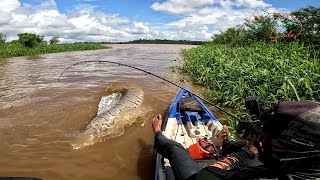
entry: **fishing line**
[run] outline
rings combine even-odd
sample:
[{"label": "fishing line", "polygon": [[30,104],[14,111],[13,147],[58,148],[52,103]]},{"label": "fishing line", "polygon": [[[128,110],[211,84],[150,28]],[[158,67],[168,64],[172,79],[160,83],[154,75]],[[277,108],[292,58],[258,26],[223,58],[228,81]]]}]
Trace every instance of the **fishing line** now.
[{"label": "fishing line", "polygon": [[121,63],[105,60],[95,60],[91,61],[83,61],[76,63],[73,64],[68,67],[59,75],[58,80],[59,82],[64,73],[74,66],[80,65],[81,64],[96,63],[100,64],[101,63],[105,63],[114,64],[119,66],[123,66],[131,68],[145,73],[151,75],[177,87],[186,91],[192,95],[197,97],[207,103],[215,107],[221,111],[225,113],[233,118],[238,120],[241,121],[241,120],[234,115],[228,112],[214,103],[201,97],[198,95],[186,89],[181,86],[166,79],[162,77],[150,72],[143,69],[138,68],[133,66]]}]

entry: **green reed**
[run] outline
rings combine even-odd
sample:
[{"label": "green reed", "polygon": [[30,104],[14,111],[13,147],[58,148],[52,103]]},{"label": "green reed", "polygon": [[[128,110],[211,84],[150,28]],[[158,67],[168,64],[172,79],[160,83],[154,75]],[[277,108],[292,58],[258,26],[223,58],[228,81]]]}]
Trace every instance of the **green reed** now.
[{"label": "green reed", "polygon": [[91,50],[102,49],[111,48],[100,44],[89,43],[69,44],[55,44],[49,45],[45,44],[41,44],[33,48],[29,48],[24,46],[17,42],[10,42],[12,43],[8,43],[0,44],[0,58],[15,57],[17,56],[32,55],[38,54],[53,53],[61,52],[76,51]]},{"label": "green reed", "polygon": [[185,72],[189,74],[194,82],[208,87],[209,91],[205,92],[206,97],[211,99],[217,103],[224,107],[233,109],[239,116],[246,116],[244,102],[248,98],[255,96],[261,96],[266,107],[270,106],[276,103],[280,100],[315,100],[320,101],[320,61],[318,52],[315,52],[312,47],[308,47],[294,43],[289,44],[275,43],[270,44],[258,42],[244,47],[239,46],[208,44],[182,52],[185,60],[182,67]]}]

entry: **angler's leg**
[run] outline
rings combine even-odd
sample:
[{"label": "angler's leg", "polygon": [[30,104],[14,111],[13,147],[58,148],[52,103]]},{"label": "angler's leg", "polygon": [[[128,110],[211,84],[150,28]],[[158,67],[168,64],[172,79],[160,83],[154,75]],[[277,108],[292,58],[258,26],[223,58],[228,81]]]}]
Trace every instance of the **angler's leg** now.
[{"label": "angler's leg", "polygon": [[180,144],[165,137],[161,132],[162,119],[161,115],[158,115],[153,121],[153,127],[156,134],[155,137],[155,147],[158,152],[163,156],[168,159],[177,179],[185,180],[195,174],[199,172],[201,169],[200,167],[190,155],[184,147]]}]

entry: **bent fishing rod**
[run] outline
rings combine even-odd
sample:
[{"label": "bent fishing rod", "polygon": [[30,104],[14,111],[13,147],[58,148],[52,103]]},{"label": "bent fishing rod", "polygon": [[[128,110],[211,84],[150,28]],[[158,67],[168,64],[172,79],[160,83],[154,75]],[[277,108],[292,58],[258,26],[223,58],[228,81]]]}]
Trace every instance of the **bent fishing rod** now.
[{"label": "bent fishing rod", "polygon": [[241,121],[241,120],[234,115],[228,112],[214,103],[204,98],[203,98],[196,94],[175,83],[168,80],[162,77],[150,72],[146,70],[129,65],[121,63],[105,60],[95,60],[91,61],[83,61],[76,63],[73,64],[68,67],[59,75],[58,80],[59,82],[64,73],[74,66],[76,66],[82,64],[96,63],[100,64],[103,63],[114,64],[120,66],[128,67],[145,73],[151,75],[177,87],[186,91],[192,95],[195,96],[209,104],[215,107],[221,111],[225,113],[233,118],[238,120]]}]

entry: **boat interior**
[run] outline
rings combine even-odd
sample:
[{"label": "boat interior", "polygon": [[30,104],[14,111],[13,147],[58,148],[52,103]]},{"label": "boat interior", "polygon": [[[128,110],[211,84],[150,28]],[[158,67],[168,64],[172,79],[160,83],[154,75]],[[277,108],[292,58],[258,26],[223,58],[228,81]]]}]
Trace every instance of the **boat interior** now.
[{"label": "boat interior", "polygon": [[[168,116],[164,124],[163,133],[166,137],[179,143],[187,149],[192,145],[197,143],[197,138],[206,138],[213,141],[218,133],[223,129],[223,126],[211,112],[202,102],[199,98],[191,95],[187,92],[182,91],[177,95],[175,103],[174,101],[169,109]],[[175,178],[173,172],[167,159],[160,156],[157,157],[157,161],[161,161],[162,167],[157,167],[158,171],[159,179],[174,180]],[[214,160],[211,159],[207,160],[197,160],[199,165],[205,167],[213,163]]]},{"label": "boat interior", "polygon": [[216,134],[220,132],[223,128],[223,126],[211,112],[204,106],[200,100],[195,97],[189,95],[185,95],[179,101],[174,108],[175,112],[171,110],[170,113],[173,113],[167,119],[165,128],[163,134],[168,138],[180,143],[187,149],[191,145],[195,144],[197,142],[197,138],[205,138],[214,140]]}]

